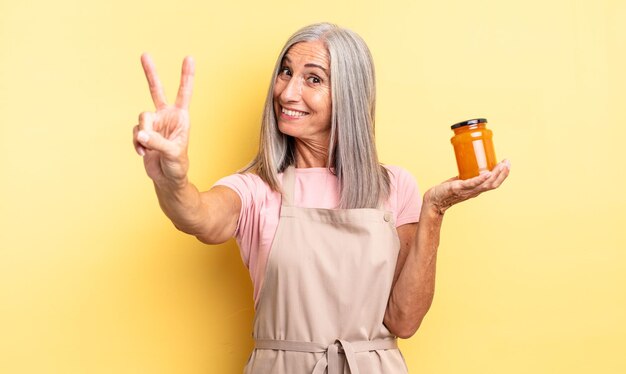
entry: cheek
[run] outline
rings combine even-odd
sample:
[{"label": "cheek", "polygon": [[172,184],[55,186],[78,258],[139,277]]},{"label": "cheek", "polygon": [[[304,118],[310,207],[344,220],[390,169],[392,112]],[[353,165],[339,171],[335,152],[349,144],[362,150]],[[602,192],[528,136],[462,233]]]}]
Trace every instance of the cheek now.
[{"label": "cheek", "polygon": [[280,93],[281,91],[279,90],[277,85],[275,85],[273,91],[272,104],[275,112],[278,113],[280,105],[279,103],[280,99]]},{"label": "cheek", "polygon": [[322,94],[319,99],[319,104],[320,110],[327,114],[331,114],[332,102],[330,95],[327,93]]},{"label": "cheek", "polygon": [[279,84],[277,83],[275,83],[273,90],[273,98],[275,99],[279,97],[280,95],[281,90],[279,88]]},{"label": "cheek", "polygon": [[274,99],[279,98],[285,87],[285,82],[282,80],[277,78],[274,83],[273,92],[273,97]]}]

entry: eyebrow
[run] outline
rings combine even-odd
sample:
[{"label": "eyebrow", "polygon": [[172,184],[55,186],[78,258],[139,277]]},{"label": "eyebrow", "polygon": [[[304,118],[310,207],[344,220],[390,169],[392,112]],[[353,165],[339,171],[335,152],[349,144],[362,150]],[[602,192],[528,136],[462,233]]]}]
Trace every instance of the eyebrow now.
[{"label": "eyebrow", "polygon": [[[327,69],[317,64],[312,63],[308,63],[303,66],[308,67],[312,67],[321,69],[327,76],[328,74]],[[291,63],[291,60],[286,56],[284,56],[283,60],[289,63]]]}]

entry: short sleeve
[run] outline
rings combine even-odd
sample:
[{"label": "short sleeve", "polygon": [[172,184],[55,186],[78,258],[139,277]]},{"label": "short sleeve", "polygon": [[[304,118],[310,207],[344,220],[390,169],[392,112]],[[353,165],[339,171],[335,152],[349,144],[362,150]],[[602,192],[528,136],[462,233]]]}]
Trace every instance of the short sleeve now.
[{"label": "short sleeve", "polygon": [[253,174],[233,174],[217,181],[213,186],[224,186],[229,188],[236,192],[241,200],[241,209],[238,220],[237,227],[233,235],[236,239],[240,247],[242,259],[247,267],[249,265],[251,252],[251,248],[258,242],[259,228],[259,224],[258,213],[260,209],[258,198],[260,191],[265,184],[261,181],[259,177]]},{"label": "short sleeve", "polygon": [[404,169],[396,166],[387,167],[391,173],[392,185],[392,191],[391,198],[395,197],[395,201],[396,221],[396,227],[406,224],[419,222],[420,214],[422,203],[422,199],[420,195],[417,183],[412,175]]}]

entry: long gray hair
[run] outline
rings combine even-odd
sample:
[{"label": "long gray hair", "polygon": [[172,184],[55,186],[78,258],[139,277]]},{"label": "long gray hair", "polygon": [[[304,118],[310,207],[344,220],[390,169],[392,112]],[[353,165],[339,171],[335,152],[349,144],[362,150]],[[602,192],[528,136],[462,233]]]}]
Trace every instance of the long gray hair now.
[{"label": "long gray hair", "polygon": [[329,23],[320,23],[307,26],[299,30],[290,37],[281,51],[276,63],[264,108],[258,154],[252,162],[241,171],[254,172],[274,190],[281,191],[277,175],[291,165],[295,166],[296,152],[293,138],[282,133],[278,129],[273,102],[274,85],[281,68],[284,56],[295,43],[320,40],[324,43],[330,55],[330,81],[332,96],[331,132],[327,168],[333,168],[341,186],[340,208],[376,208],[388,197],[390,188],[388,171],[378,161],[374,138],[375,98],[375,81],[373,61],[369,49],[360,36],[353,32]]}]

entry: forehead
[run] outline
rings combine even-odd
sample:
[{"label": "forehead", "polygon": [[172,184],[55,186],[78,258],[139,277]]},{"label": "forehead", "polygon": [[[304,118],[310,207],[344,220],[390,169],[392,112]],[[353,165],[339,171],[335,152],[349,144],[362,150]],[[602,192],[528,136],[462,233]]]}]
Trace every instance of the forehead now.
[{"label": "forehead", "polygon": [[284,57],[293,63],[300,63],[304,64],[309,63],[314,63],[322,66],[327,69],[330,64],[329,54],[326,47],[322,41],[314,41],[310,42],[302,42],[294,44],[288,51]]}]

